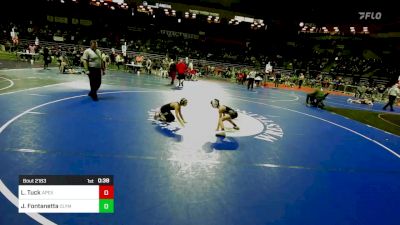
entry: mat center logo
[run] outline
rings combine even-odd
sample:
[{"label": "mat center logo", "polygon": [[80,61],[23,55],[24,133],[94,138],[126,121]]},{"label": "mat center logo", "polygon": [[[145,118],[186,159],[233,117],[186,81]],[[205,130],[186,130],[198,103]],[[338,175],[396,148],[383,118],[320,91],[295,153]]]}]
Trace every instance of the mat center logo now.
[{"label": "mat center logo", "polygon": [[[250,118],[255,121],[257,121],[257,123],[262,125],[262,129],[257,129],[257,133],[253,135],[255,139],[261,140],[269,142],[274,142],[278,140],[283,138],[284,132],[280,125],[267,116],[265,116],[245,111],[246,110],[238,110],[239,116]],[[255,126],[254,121],[252,125],[254,129]]]},{"label": "mat center logo", "polygon": [[[284,132],[280,125],[272,119],[273,116],[266,116],[257,114],[243,110],[237,110],[239,116],[234,121],[240,128],[240,130],[234,130],[229,122],[225,121],[225,132],[227,137],[252,137],[258,140],[269,142],[274,142],[283,138]],[[185,127],[181,127],[178,122],[166,123],[154,120],[154,115],[157,109],[152,109],[148,111],[148,120],[152,122],[163,130],[178,135],[186,137],[190,135],[196,135],[197,139],[203,137],[207,139],[214,138],[216,122],[218,118],[206,118],[203,120],[189,120]],[[209,141],[208,139],[203,141]]]}]

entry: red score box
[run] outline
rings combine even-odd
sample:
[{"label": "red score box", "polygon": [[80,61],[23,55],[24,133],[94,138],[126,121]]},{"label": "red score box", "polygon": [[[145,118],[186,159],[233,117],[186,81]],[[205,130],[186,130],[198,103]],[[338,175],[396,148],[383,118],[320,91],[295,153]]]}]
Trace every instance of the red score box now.
[{"label": "red score box", "polygon": [[100,185],[99,188],[99,199],[114,199],[114,189],[113,185]]}]

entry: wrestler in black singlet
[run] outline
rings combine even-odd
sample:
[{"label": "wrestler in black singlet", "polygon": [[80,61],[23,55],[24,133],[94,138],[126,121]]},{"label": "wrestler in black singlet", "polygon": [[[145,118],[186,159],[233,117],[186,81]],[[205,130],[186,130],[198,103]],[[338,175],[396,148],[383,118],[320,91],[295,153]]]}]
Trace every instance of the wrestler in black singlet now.
[{"label": "wrestler in black singlet", "polygon": [[160,112],[161,110],[161,112],[164,116],[166,120],[164,121],[167,122],[172,122],[176,119],[175,118],[171,111],[176,109],[170,105],[172,103],[169,103],[161,107]]},{"label": "wrestler in black singlet", "polygon": [[237,118],[238,115],[236,111],[231,108],[227,106],[224,107],[226,108],[225,111],[222,113],[226,113],[230,115],[231,119],[233,119]]}]

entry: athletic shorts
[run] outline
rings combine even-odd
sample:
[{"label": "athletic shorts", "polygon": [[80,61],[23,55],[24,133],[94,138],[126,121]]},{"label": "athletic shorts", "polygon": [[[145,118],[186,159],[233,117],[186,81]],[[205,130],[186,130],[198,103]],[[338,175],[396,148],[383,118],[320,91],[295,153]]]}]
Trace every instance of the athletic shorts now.
[{"label": "athletic shorts", "polygon": [[164,121],[167,122],[173,122],[175,119],[174,115],[170,112],[167,112],[163,113],[163,114],[166,120]]},{"label": "athletic shorts", "polygon": [[185,79],[185,75],[183,74],[178,74],[178,80]]},{"label": "athletic shorts", "polygon": [[236,111],[232,110],[231,110],[227,113],[230,115],[231,119],[234,119],[238,117],[238,113]]},{"label": "athletic shorts", "polygon": [[160,110],[164,117],[165,117],[167,123],[168,122],[172,122],[176,119],[175,118],[171,111],[169,110],[165,110],[164,105]]}]

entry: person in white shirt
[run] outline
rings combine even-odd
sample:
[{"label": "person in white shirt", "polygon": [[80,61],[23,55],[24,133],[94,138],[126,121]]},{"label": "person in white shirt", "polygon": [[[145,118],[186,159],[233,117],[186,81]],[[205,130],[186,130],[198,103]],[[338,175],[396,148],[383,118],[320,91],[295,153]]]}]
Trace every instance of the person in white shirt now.
[{"label": "person in white shirt", "polygon": [[268,74],[272,72],[272,67],[269,61],[266,65],[265,69],[265,73]]},{"label": "person in white shirt", "polygon": [[250,87],[252,91],[253,90],[254,82],[256,74],[257,74],[256,71],[252,70],[253,71],[250,71],[247,80],[248,78],[248,84],[247,88],[249,91]]},{"label": "person in white shirt", "polygon": [[388,92],[389,97],[389,101],[388,102],[383,108],[383,110],[386,110],[387,107],[390,106],[390,111],[394,111],[393,106],[395,102],[396,98],[396,97],[400,96],[400,91],[399,86],[400,84],[398,83],[397,83],[390,88]]},{"label": "person in white shirt", "polygon": [[82,57],[86,74],[88,75],[90,83],[90,91],[88,95],[89,96],[94,100],[92,101],[98,101],[98,99],[97,92],[101,85],[102,75],[103,74],[104,76],[105,72],[105,66],[101,56],[101,52],[97,47],[97,41],[93,40],[92,39],[90,48],[86,49],[84,52]]},{"label": "person in white shirt", "polygon": [[119,67],[123,65],[124,61],[124,58],[119,54],[117,54],[116,58],[116,62],[118,70],[119,70]]}]

